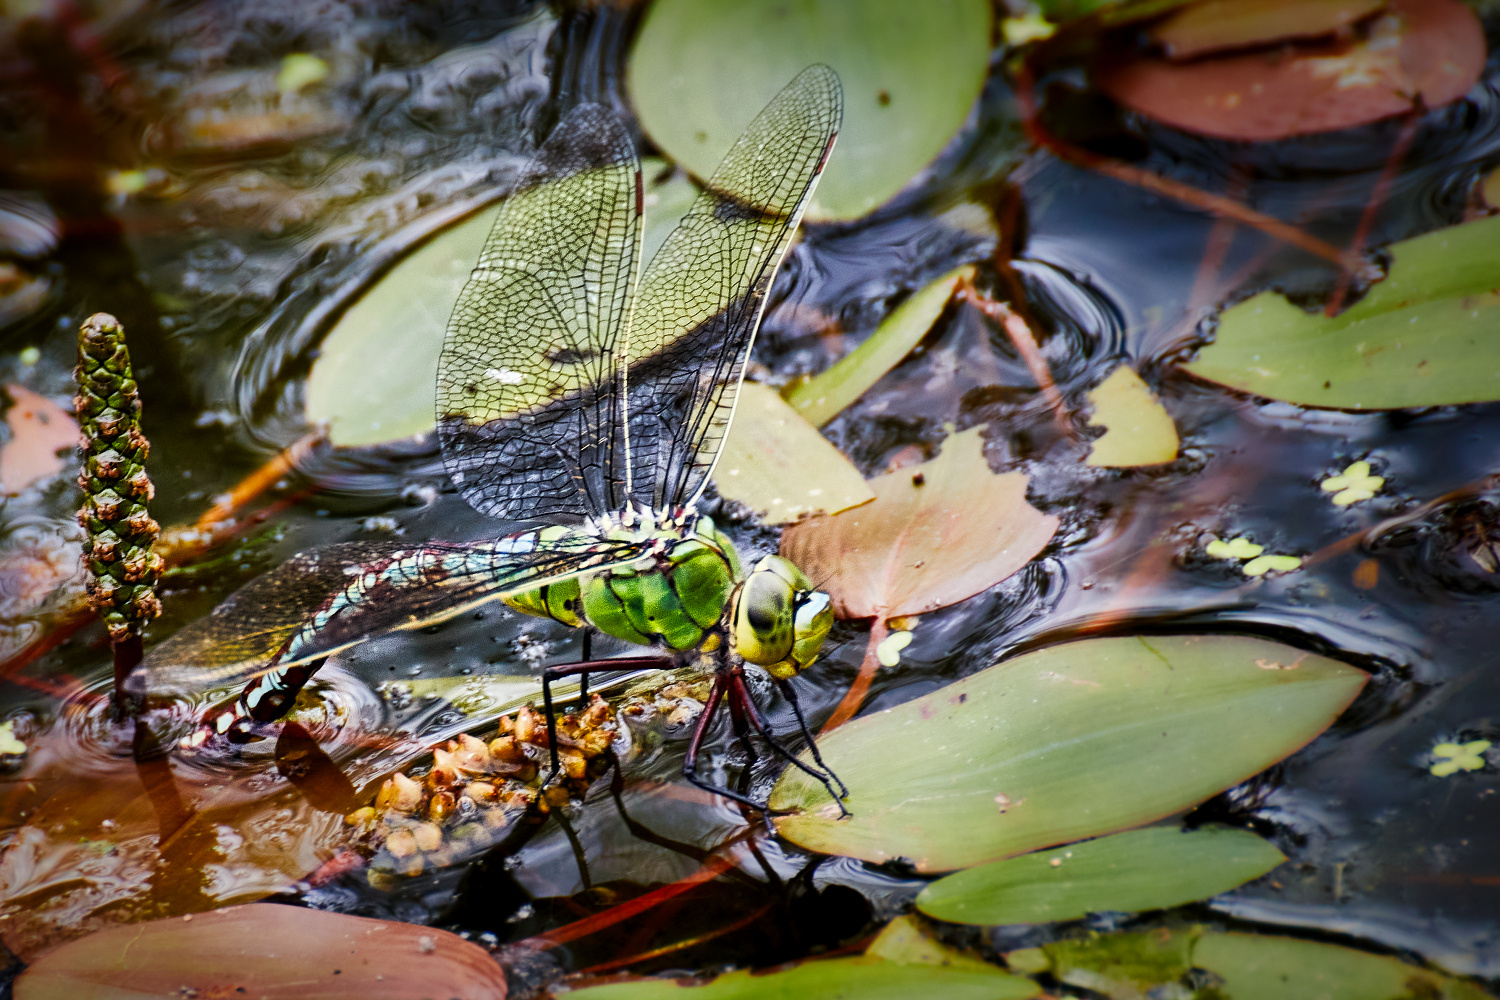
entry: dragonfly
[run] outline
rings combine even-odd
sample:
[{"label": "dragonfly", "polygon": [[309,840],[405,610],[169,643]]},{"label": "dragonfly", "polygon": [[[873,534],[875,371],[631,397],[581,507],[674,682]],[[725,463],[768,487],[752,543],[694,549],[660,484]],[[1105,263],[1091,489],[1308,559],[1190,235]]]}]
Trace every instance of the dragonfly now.
[{"label": "dragonfly", "polygon": [[[709,723],[724,704],[742,741],[753,727],[783,759],[820,780],[842,810],[847,789],[823,762],[790,681],[815,661],[833,622],[831,602],[792,561],[771,553],[746,569],[729,537],[698,507],[727,433],[769,290],[836,140],[842,117],[842,88],[833,69],[813,64],[777,94],[742,134],[648,265],[641,269],[644,182],[633,139],[618,115],[596,104],[579,105],[564,116],[516,179],[448,322],[436,386],[437,431],[446,469],[461,495],[482,514],[541,526],[489,541],[349,542],[303,552],[236,591],[208,615],[153,648],[144,665],[151,683],[217,685],[249,679],[233,703],[217,705],[184,745],[248,742],[290,710],[300,690],[329,657],[388,632],[430,626],[497,599],[517,611],[586,630],[584,661],[545,668],[542,683],[553,779],[560,770],[552,684],[576,675],[584,698],[591,672],[670,666],[681,656],[703,654],[715,665],[710,693],[688,741],[683,777],[698,786],[764,812],[766,806],[697,773]],[[805,762],[777,741],[746,680],[744,663],[763,667],[790,705],[816,765]],[[594,631],[655,649],[652,656],[590,660],[587,648]]]}]

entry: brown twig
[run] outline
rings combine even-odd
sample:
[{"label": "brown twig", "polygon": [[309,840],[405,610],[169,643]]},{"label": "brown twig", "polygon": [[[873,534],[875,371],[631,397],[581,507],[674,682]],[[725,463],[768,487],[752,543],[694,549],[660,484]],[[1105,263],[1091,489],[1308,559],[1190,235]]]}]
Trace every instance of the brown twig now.
[{"label": "brown twig", "polygon": [[[1383,204],[1401,163],[1413,142],[1424,111],[1419,98],[1417,103],[1406,117],[1382,171],[1372,191],[1350,243],[1349,254],[1356,255],[1361,253],[1379,208]],[[1351,275],[1346,269],[1340,275],[1338,283],[1325,308],[1325,316],[1333,317],[1341,310],[1351,284]]]},{"label": "brown twig", "polygon": [[1012,341],[1052,411],[1060,429],[1070,438],[1075,436],[1064,399],[1051,375],[1050,369],[1031,330],[1025,320],[1004,303],[994,301],[982,293],[966,278],[960,284],[957,297],[977,308],[991,319],[1000,324]]}]

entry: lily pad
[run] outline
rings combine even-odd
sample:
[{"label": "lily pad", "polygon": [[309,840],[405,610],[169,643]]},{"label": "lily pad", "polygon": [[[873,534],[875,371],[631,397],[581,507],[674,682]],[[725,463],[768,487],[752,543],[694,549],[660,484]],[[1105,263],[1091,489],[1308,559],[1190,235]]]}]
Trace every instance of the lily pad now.
[{"label": "lily pad", "polygon": [[923,613],[963,600],[1001,581],[1029,562],[1051,540],[1059,523],[1056,517],[1040,513],[1025,500],[1027,480],[1023,473],[992,474],[988,469],[978,427],[949,436],[938,458],[869,480],[877,499],[871,504],[834,516],[816,516],[787,529],[780,549],[831,596],[836,615],[845,618],[893,617]]},{"label": "lily pad", "polygon": [[876,497],[859,472],[819,431],[794,411],[774,390],[760,384],[744,383],[737,399],[733,422],[713,475],[720,494],[745,503],[773,524],[793,522],[805,514],[820,511],[832,513],[867,503]]},{"label": "lily pad", "polygon": [[140,1000],[184,996],[274,996],[283,1000],[354,996],[367,1000],[405,1000],[418,996],[460,996],[474,1000],[505,1000],[505,973],[483,949],[451,933],[426,927],[275,904],[249,904],[210,912],[107,929],[62,946],[34,961],[15,981],[16,1000]]},{"label": "lily pad", "polygon": [[887,372],[896,366],[925,336],[944,309],[960,281],[973,278],[973,265],[964,265],[941,276],[911,295],[886,317],[864,342],[828,369],[787,394],[787,402],[810,423],[821,426],[854,402]]},{"label": "lily pad", "polygon": [[1087,394],[1095,410],[1089,421],[1090,426],[1105,426],[1106,433],[1095,441],[1086,462],[1088,466],[1127,467],[1159,464],[1175,460],[1180,441],[1173,420],[1137,374],[1126,365],[1120,365],[1098,387]]},{"label": "lily pad", "polygon": [[[305,414],[311,422],[328,424],[331,443],[347,447],[381,444],[428,433],[434,429],[434,395],[438,363],[449,316],[475,264],[500,208],[498,202],[444,229],[405,256],[357,297],[325,336],[305,387]],[[698,190],[681,174],[664,175],[665,161],[648,159],[642,162],[643,176],[660,179],[648,184],[644,201],[643,260],[648,260],[685,213]]]},{"label": "lily pad", "polygon": [[636,39],[627,70],[627,87],[642,125],[658,147],[698,177],[707,177],[743,128],[775,93],[808,65],[825,62],[841,76],[845,97],[844,124],[835,151],[806,214],[809,220],[856,219],[885,202],[940,153],[965,122],[987,78],[992,12],[986,0],[936,0],[918,5],[892,0],[813,0],[791,5],[774,0],[706,4],[697,0],[659,0],[650,7]]},{"label": "lily pad", "polygon": [[1195,376],[1252,394],[1304,405],[1353,410],[1376,410],[1449,405],[1500,399],[1500,340],[1492,336],[1500,311],[1500,217],[1491,217],[1394,244],[1389,275],[1356,304],[1333,318],[1307,312],[1268,291],[1224,311],[1213,343],[1183,367]]},{"label": "lily pad", "polygon": [[1050,922],[1077,919],[1094,912],[1113,911],[1131,912],[1166,908],[1214,896],[1260,876],[1286,860],[1283,854],[1263,839],[1247,831],[1215,828],[1184,832],[1172,826],[1126,832],[1060,848],[994,862],[945,877],[926,887],[917,898],[916,907],[927,916],[951,922],[983,925]]},{"label": "lily pad", "polygon": [[1203,635],[1086,639],[1024,654],[911,702],[855,720],[821,739],[822,758],[848,784],[850,818],[843,819],[821,785],[792,768],[783,773],[770,796],[771,809],[790,811],[776,821],[781,834],[806,849],[879,862],[905,857],[921,871],[947,871],[1141,825],[1190,807],[1296,751],[1324,730],[1363,687],[1366,675],[1337,661],[1248,636]]},{"label": "lily pad", "polygon": [[684,985],[674,980],[646,979],[575,989],[567,995],[582,1000],[786,1000],[888,1000],[906,1000],[919,996],[940,996],[947,1000],[1005,1000],[1037,996],[1042,991],[1036,983],[964,954],[926,937],[909,917],[897,917],[872,941],[864,955],[807,962],[771,973],[731,972],[704,984]]},{"label": "lily pad", "polygon": [[1388,0],[1206,0],[1187,6],[1166,18],[1151,30],[1149,38],[1163,47],[1169,57],[1176,60],[1186,60],[1217,52],[1303,38],[1314,38],[1333,34],[1386,7]]}]

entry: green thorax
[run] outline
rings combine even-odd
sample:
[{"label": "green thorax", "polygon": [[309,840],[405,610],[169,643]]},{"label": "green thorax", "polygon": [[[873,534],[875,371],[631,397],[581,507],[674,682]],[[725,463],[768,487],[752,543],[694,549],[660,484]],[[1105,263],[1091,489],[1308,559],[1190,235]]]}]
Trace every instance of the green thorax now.
[{"label": "green thorax", "polygon": [[[652,527],[646,530],[621,528],[616,533],[639,539],[644,533],[661,540],[657,554],[630,566],[601,570],[503,598],[505,604],[525,614],[551,618],[574,628],[588,624],[611,636],[642,645],[662,644],[681,651],[699,647],[708,630],[719,624],[743,571],[735,548],[708,517],[699,516],[691,525]],[[544,532],[543,537],[573,533],[576,529],[558,527]]]}]

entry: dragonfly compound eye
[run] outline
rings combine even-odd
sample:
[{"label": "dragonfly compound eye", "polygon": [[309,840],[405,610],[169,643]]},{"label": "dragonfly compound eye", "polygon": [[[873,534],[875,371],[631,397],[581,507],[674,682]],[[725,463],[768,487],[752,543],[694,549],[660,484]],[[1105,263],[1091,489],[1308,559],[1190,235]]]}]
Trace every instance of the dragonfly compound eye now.
[{"label": "dragonfly compound eye", "polygon": [[815,660],[832,626],[834,617],[829,596],[819,591],[797,592],[794,607],[794,641],[791,658],[798,672],[805,669]]},{"label": "dragonfly compound eye", "polygon": [[789,581],[766,565],[767,560],[780,557],[766,557],[746,579],[737,594],[733,610],[732,628],[736,651],[745,661],[769,667],[786,659],[793,648],[795,622],[794,587]]}]

